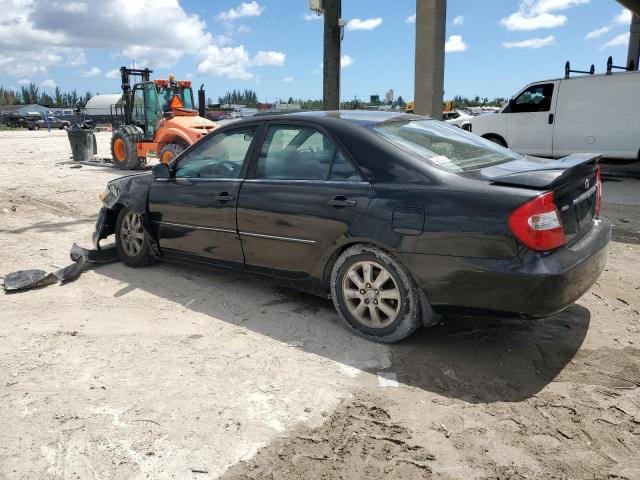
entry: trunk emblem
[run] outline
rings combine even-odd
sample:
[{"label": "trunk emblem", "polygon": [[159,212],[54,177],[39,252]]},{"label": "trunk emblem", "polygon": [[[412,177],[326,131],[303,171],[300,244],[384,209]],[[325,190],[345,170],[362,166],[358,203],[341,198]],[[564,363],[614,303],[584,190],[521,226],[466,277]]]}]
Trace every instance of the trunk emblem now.
[{"label": "trunk emblem", "polygon": [[590,181],[587,177],[584,182],[584,189],[587,190],[589,189],[590,185]]},{"label": "trunk emblem", "polygon": [[567,211],[570,207],[569,205],[564,205],[561,209],[562,213],[563,212]]}]

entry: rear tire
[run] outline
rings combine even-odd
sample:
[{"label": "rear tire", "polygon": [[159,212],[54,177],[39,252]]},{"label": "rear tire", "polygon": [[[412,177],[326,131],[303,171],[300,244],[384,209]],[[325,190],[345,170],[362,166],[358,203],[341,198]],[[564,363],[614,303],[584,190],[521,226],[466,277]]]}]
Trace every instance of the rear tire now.
[{"label": "rear tire", "polygon": [[135,126],[127,125],[116,130],[113,134],[111,141],[111,151],[114,165],[121,169],[130,170],[138,168],[142,164],[141,160],[137,155],[137,143],[140,139],[140,135]]},{"label": "rear tire", "polygon": [[186,149],[183,145],[176,143],[172,143],[165,146],[161,151],[159,157],[160,162],[167,164],[171,162],[176,157]]},{"label": "rear tire", "polygon": [[419,291],[406,268],[385,252],[375,247],[366,245],[356,245],[343,252],[334,265],[331,278],[331,290],[333,302],[340,317],[354,331],[367,339],[382,343],[391,343],[399,341],[410,335],[422,325],[422,312]]},{"label": "rear tire", "polygon": [[138,214],[123,206],[117,217],[115,231],[116,249],[119,257],[126,265],[134,267],[141,267],[151,263],[152,259],[150,252],[150,241],[142,225]]}]

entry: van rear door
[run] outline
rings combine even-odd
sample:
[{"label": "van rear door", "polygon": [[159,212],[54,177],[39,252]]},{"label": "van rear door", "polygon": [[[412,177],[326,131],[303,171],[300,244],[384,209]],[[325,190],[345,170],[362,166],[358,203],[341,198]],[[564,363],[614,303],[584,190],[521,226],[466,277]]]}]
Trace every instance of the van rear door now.
[{"label": "van rear door", "polygon": [[550,81],[528,86],[513,99],[505,110],[507,123],[507,141],[509,148],[524,154],[550,157],[553,153],[553,138],[555,119],[555,111],[560,81]]}]

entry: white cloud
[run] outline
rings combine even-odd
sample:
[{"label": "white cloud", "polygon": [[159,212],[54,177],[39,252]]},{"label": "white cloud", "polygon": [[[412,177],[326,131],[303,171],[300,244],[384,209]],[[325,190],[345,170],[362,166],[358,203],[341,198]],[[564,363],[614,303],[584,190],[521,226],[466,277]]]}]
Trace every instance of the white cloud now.
[{"label": "white cloud", "polygon": [[121,73],[119,69],[115,69],[108,71],[105,75],[106,78],[113,79],[120,78]]},{"label": "white cloud", "polygon": [[259,51],[252,59],[244,46],[230,47],[219,47],[211,44],[204,52],[201,60],[197,68],[199,74],[211,74],[217,76],[225,76],[232,79],[248,80],[254,76],[247,68],[254,66],[280,66],[284,64],[286,57],[285,53],[272,51]]},{"label": "white cloud", "polygon": [[[259,58],[255,61],[242,45],[231,47],[234,52],[246,52],[246,61],[236,55],[229,59],[212,61],[207,54],[210,47],[219,50],[232,41],[227,37],[210,33],[205,22],[196,14],[187,13],[182,7],[179,0],[76,0],[66,3],[62,0],[0,0],[0,6],[4,16],[0,24],[0,77],[31,78],[46,75],[50,67],[77,66],[86,64],[85,48],[107,51],[115,58],[120,57],[122,64],[129,64],[133,59],[138,67],[168,68],[184,57],[191,57],[199,64],[208,61],[217,67],[211,71],[228,71],[230,75],[252,76],[248,69],[284,61],[284,53],[280,60]],[[242,4],[229,16],[235,18],[253,15],[264,10],[256,1]],[[241,64],[234,63],[238,58],[242,60]]]},{"label": "white cloud", "polygon": [[382,18],[376,17],[377,18],[372,18],[364,20],[358,19],[360,18],[355,18],[349,21],[346,26],[347,30],[372,30],[378,27],[383,22]]},{"label": "white cloud", "polygon": [[460,52],[465,51],[468,47],[466,43],[463,40],[462,36],[458,35],[450,35],[448,39],[445,44],[445,52]]},{"label": "white cloud", "polygon": [[511,42],[504,42],[503,47],[508,49],[515,48],[531,48],[536,49],[551,45],[555,43],[555,38],[552,34],[544,38],[534,38],[521,41]]},{"label": "white cloud", "polygon": [[630,34],[628,31],[615,37],[601,46],[599,50],[603,50],[610,47],[628,46]]},{"label": "white cloud", "polygon": [[623,25],[629,25],[631,21],[632,17],[632,15],[631,11],[627,9],[624,9],[615,17],[614,22]]},{"label": "white cloud", "polygon": [[81,2],[67,2],[69,3],[64,3],[58,6],[64,11],[70,13],[86,13],[88,10],[88,4]]},{"label": "white cloud", "polygon": [[553,28],[561,26],[565,24],[567,20],[567,17],[563,15],[556,15],[547,13],[534,16],[527,16],[521,13],[517,12],[501,20],[502,25],[509,30],[516,31],[528,31],[545,28]]},{"label": "white cloud", "polygon": [[341,68],[345,68],[353,64],[355,60],[353,58],[346,54],[345,54],[341,56],[340,62],[340,66]]},{"label": "white cloud", "polygon": [[594,30],[588,33],[585,38],[588,39],[595,39],[600,37],[611,30],[611,26],[604,26],[604,27]]},{"label": "white cloud", "polygon": [[88,70],[83,71],[82,74],[83,77],[88,78],[96,76],[100,74],[101,70],[97,67],[93,66],[95,67],[92,67]]},{"label": "white cloud", "polygon": [[266,7],[260,6],[256,0],[247,3],[243,2],[239,7],[230,9],[228,11],[219,13],[216,18],[220,20],[227,21],[233,21],[239,18],[243,17],[260,16]]},{"label": "white cloud", "polygon": [[252,64],[258,66],[264,66],[268,65],[275,66],[280,66],[284,64],[286,58],[285,54],[281,52],[271,51],[258,51],[257,54],[252,61]]},{"label": "white cloud", "polygon": [[460,26],[464,24],[464,16],[458,16],[453,19],[453,25],[456,26]]},{"label": "white cloud", "polygon": [[293,82],[295,78],[292,76],[287,76],[289,77],[285,77],[281,80],[284,82]]},{"label": "white cloud", "polygon": [[528,31],[547,28],[555,28],[564,25],[567,21],[567,17],[553,12],[563,11],[578,5],[589,3],[590,0],[524,0],[518,5],[518,10],[507,17],[503,18],[500,23],[509,30],[516,31]]},{"label": "white cloud", "polygon": [[405,23],[415,23],[416,19],[416,14],[412,14],[412,15],[407,16],[405,20]]},{"label": "white cloud", "polygon": [[53,89],[57,86],[56,82],[52,79],[46,79],[39,85],[44,89]]},{"label": "white cloud", "polygon": [[303,15],[303,18],[307,21],[316,21],[323,20],[323,18],[322,16],[315,13],[307,13]]},{"label": "white cloud", "polygon": [[27,85],[31,83],[32,82],[31,79],[20,79],[19,81],[18,79],[18,84],[21,85]]},{"label": "white cloud", "polygon": [[531,4],[531,11],[535,14],[540,14],[549,12],[566,10],[579,5],[590,3],[590,0],[538,0],[534,2],[530,1],[524,1],[523,4]]}]

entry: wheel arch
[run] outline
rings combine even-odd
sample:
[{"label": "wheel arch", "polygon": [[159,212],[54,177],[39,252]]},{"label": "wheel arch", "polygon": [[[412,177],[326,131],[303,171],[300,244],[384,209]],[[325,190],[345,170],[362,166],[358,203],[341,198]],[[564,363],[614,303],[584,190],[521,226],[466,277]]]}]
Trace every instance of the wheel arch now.
[{"label": "wheel arch", "polygon": [[189,137],[185,134],[179,130],[174,128],[167,129],[163,129],[157,139],[158,147],[158,152],[168,144],[175,143],[181,144],[185,149],[193,143]]},{"label": "wheel arch", "polygon": [[482,135],[482,138],[486,139],[491,141],[492,137],[500,141],[499,142],[507,148],[508,148],[508,144],[504,137],[502,135],[494,133],[488,133]]},{"label": "wheel arch", "polygon": [[324,264],[322,275],[322,288],[325,293],[330,294],[330,281],[333,268],[337,260],[344,251],[356,245],[370,246],[381,250],[401,263],[405,267],[413,278],[413,275],[408,267],[392,252],[390,248],[378,242],[367,239],[349,239],[335,248],[334,248],[328,256]]}]

